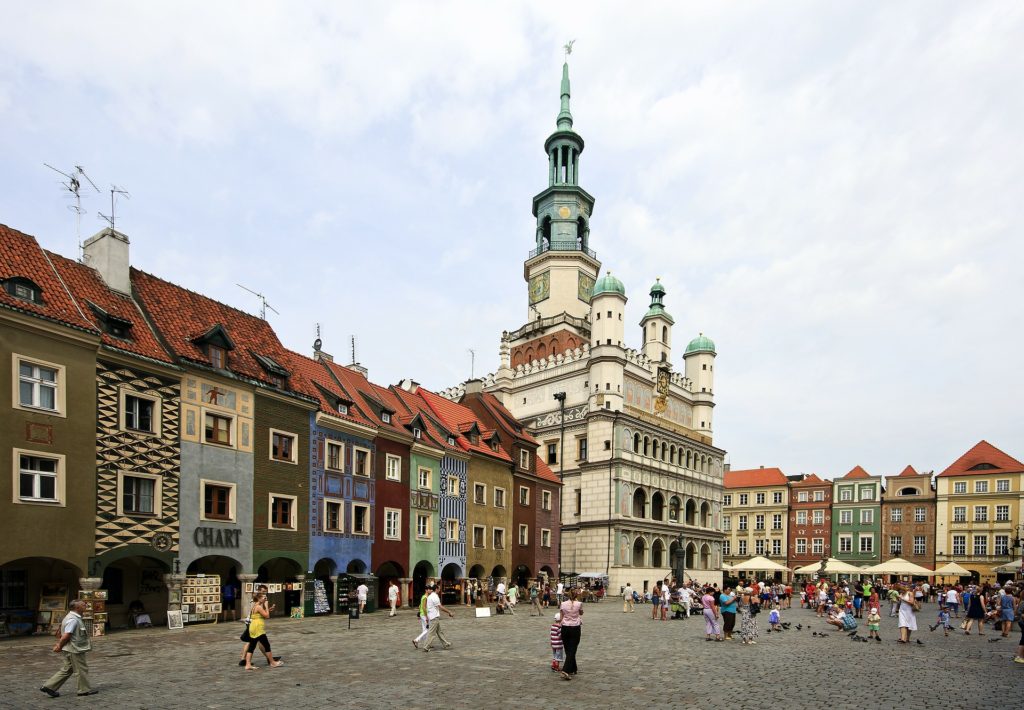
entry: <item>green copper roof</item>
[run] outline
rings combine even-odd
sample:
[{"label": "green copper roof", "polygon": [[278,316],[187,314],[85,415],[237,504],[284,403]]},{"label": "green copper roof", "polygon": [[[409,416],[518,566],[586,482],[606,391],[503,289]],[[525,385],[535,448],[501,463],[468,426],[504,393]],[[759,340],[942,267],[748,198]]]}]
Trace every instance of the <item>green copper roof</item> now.
[{"label": "green copper roof", "polygon": [[674,324],[674,320],[664,308],[663,299],[666,293],[664,286],[660,284],[660,278],[658,278],[655,283],[650,289],[651,303],[648,311],[642,319],[641,324],[645,322],[650,318],[659,317],[666,321],[670,324]]},{"label": "green copper roof", "polygon": [[709,338],[700,333],[698,337],[690,341],[685,351],[685,355],[701,352],[709,352],[712,354],[716,354],[714,342]]},{"label": "green copper roof", "polygon": [[625,288],[621,281],[611,275],[610,270],[606,275],[598,279],[595,283],[592,293],[592,298],[604,294],[614,293],[625,297]]},{"label": "green copper roof", "polygon": [[570,110],[570,83],[568,69],[568,64],[564,62],[561,86],[561,108],[557,118],[557,127],[559,131],[568,131],[572,130],[573,120]]}]

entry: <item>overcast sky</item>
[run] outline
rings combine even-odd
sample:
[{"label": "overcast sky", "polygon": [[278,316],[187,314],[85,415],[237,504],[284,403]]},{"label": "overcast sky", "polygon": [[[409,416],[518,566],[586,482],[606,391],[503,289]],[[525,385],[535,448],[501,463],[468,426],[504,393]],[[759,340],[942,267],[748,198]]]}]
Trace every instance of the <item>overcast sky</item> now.
[{"label": "overcast sky", "polygon": [[[637,324],[648,303],[647,288],[660,275],[674,319],[677,368],[686,342],[702,330],[718,344],[715,443],[728,451],[733,468],[767,466],[834,477],[859,464],[874,474],[895,475],[905,464],[938,472],[981,438],[1023,458],[1024,248],[1024,6],[1020,2],[512,3],[2,2],[0,10],[0,219],[68,257],[76,253],[75,221],[55,175],[42,165],[82,166],[103,190],[116,182],[132,194],[118,209],[118,229],[130,235],[134,266],[253,313],[260,304],[235,283],[264,293],[280,314],[268,314],[286,346],[308,353],[319,321],[326,350],[348,363],[350,334],[373,379],[386,385],[409,375],[435,390],[468,378],[473,347],[479,374],[496,369],[500,331],[521,326],[527,314],[522,262],[533,245],[532,196],[547,186],[543,140],[554,128],[564,41],[577,39],[570,61],[575,127],[585,140],[580,184],[597,198],[590,245],[627,287],[629,321]],[[85,201],[84,236],[100,230],[109,195]],[[632,347],[640,343],[636,324],[626,333]]]}]

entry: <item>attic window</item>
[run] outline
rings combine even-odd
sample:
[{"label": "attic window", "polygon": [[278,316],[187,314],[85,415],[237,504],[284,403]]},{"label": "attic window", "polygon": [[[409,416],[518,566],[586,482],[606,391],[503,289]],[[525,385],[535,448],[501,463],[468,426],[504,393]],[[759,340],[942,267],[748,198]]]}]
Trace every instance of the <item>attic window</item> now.
[{"label": "attic window", "polygon": [[348,414],[348,405],[344,403],[339,401],[337,404],[336,408],[339,414]]},{"label": "attic window", "polygon": [[29,279],[18,277],[14,277],[2,281],[4,289],[9,295],[15,298],[35,303],[42,303],[41,288]]},{"label": "attic window", "polygon": [[381,418],[384,423],[391,423],[391,414],[385,411],[381,413]]},{"label": "attic window", "polygon": [[422,433],[420,428],[414,426],[413,431],[413,435],[415,439],[421,439]]},{"label": "attic window", "polygon": [[213,367],[217,369],[226,369],[227,351],[223,348],[216,345],[210,344],[207,347],[207,354]]},{"label": "attic window", "polygon": [[451,436],[447,436],[447,443],[450,445],[454,446],[455,444],[455,437]]},{"label": "attic window", "polygon": [[498,452],[499,448],[499,441],[496,439],[492,439],[490,442],[490,446],[492,451],[494,452]]},{"label": "attic window", "polygon": [[989,463],[980,463],[967,470],[975,471],[980,470],[992,470],[998,467],[994,465]]},{"label": "attic window", "polygon": [[131,339],[131,334],[132,322],[128,320],[111,314],[96,304],[87,300],[86,303],[89,308],[97,319],[103,331],[112,336],[121,339]]}]

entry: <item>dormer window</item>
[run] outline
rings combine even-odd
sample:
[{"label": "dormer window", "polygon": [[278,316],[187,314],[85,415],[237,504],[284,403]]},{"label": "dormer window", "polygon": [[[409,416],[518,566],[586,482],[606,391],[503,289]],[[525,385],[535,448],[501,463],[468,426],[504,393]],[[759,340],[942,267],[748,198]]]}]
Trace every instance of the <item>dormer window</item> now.
[{"label": "dormer window", "polygon": [[452,446],[456,445],[455,444],[455,437],[451,436],[447,436],[447,443]]},{"label": "dormer window", "polygon": [[382,422],[387,423],[391,423],[391,413],[385,411],[381,413],[381,418]]},{"label": "dormer window", "polygon": [[497,439],[493,439],[490,443],[491,450],[494,452],[498,452],[499,448],[499,442]]},{"label": "dormer window", "polygon": [[102,330],[113,337],[126,340],[131,338],[131,334],[132,322],[109,313],[104,309],[96,304],[87,300],[86,303],[98,321]]},{"label": "dormer window", "polygon": [[344,403],[339,401],[337,404],[336,408],[339,414],[347,415],[349,410],[348,405]]},{"label": "dormer window", "polygon": [[416,440],[421,439],[422,435],[422,432],[420,428],[414,426],[413,431],[413,435]]},{"label": "dormer window", "polygon": [[18,277],[13,277],[3,281],[3,288],[12,297],[39,304],[42,303],[41,288],[29,279]]},{"label": "dormer window", "polygon": [[226,369],[227,352],[223,347],[211,344],[207,346],[207,354],[210,360],[212,366],[216,369]]},{"label": "dormer window", "polygon": [[267,380],[276,388],[283,389],[290,373],[276,361],[270,357],[252,352],[253,356],[264,370],[267,374]]}]

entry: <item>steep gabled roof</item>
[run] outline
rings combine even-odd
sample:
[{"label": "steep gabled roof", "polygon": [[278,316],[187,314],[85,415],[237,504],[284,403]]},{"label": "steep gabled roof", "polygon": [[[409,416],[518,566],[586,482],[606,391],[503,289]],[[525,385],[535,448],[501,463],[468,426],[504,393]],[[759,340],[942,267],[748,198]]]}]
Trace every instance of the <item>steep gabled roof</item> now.
[{"label": "steep gabled roof", "polygon": [[798,486],[812,486],[831,485],[831,482],[825,481],[813,473],[812,473],[805,476],[802,480],[791,482],[790,485],[795,487]]},{"label": "steep gabled roof", "polygon": [[724,488],[741,488],[784,485],[788,483],[785,475],[779,468],[760,468],[745,470],[731,470],[724,473]]},{"label": "steep gabled roof", "polygon": [[1024,464],[982,439],[940,474],[939,477],[943,477],[997,473],[1015,473],[1024,472]]},{"label": "steep gabled roof", "polygon": [[0,224],[0,281],[19,278],[29,281],[41,290],[41,302],[30,301],[12,296],[0,287],[0,307],[39,317],[81,330],[96,334],[98,330],[74,300],[51,263],[49,254],[43,250],[34,237]]},{"label": "steep gabled roof", "polygon": [[[427,390],[422,387],[418,387],[416,394],[421,397],[435,414],[450,430],[459,432],[457,441],[464,450],[479,453],[511,462],[511,457],[505,449],[499,445],[496,451],[482,443],[473,443],[461,433],[461,425],[475,423],[479,428],[479,423],[475,414],[469,408],[446,399]],[[484,438],[478,441],[483,442]]]},{"label": "steep gabled roof", "polygon": [[857,465],[841,478],[843,479],[866,479],[873,477],[859,465]]},{"label": "steep gabled roof", "polygon": [[[51,262],[94,327],[101,333],[101,341],[107,347],[165,363],[173,363],[173,359],[159,341],[139,307],[130,296],[117,292],[110,288],[95,269],[53,253],[47,252]],[[118,338],[107,332],[104,321],[114,319],[122,324],[130,325],[128,339]]]},{"label": "steep gabled roof", "polygon": [[[131,281],[140,305],[162,337],[163,343],[179,361],[209,368],[213,367],[208,354],[201,344],[204,339],[216,338],[233,346],[227,360],[227,371],[239,377],[273,387],[276,374],[255,356],[259,354],[278,363],[288,362],[288,353],[267,321],[224,304],[185,288],[133,268],[131,272]],[[290,373],[285,391],[319,400],[320,394],[304,376]]]},{"label": "steep gabled roof", "polygon": [[[287,350],[286,363],[281,363],[290,369],[293,377],[297,374],[314,385],[317,391],[317,398],[320,404],[320,411],[333,417],[371,428],[376,428],[376,423],[368,419],[332,377],[324,363],[318,362],[298,353]],[[347,414],[342,414],[337,410],[336,405],[340,401],[346,403],[348,410]]]},{"label": "steep gabled roof", "polygon": [[921,475],[910,465],[908,465],[899,473],[897,477],[910,477],[917,476]]},{"label": "steep gabled roof", "polygon": [[448,430],[439,420],[423,399],[417,395],[398,386],[392,386],[390,389],[394,395],[412,415],[419,417],[426,425],[425,435],[429,443],[432,443],[442,449],[448,451],[462,453],[463,449],[456,443],[448,444],[449,435],[453,437],[453,441],[458,438],[458,432]]},{"label": "steep gabled roof", "polygon": [[334,362],[324,362],[329,370],[356,402],[365,416],[372,421],[379,431],[386,431],[408,437],[410,433],[395,416],[390,416],[391,422],[385,422],[381,416],[383,410],[393,415],[404,413],[400,405],[385,388],[376,387],[360,372]]}]

